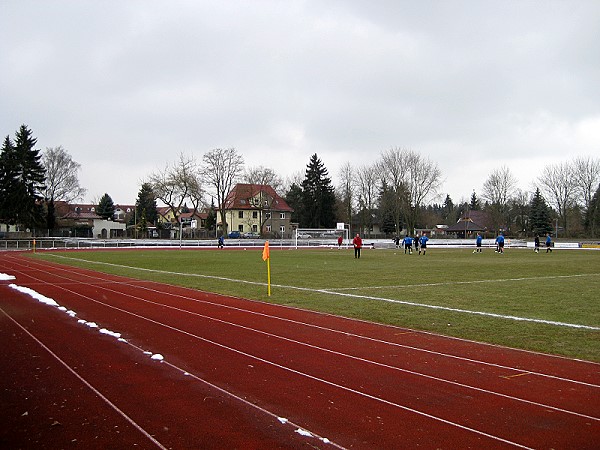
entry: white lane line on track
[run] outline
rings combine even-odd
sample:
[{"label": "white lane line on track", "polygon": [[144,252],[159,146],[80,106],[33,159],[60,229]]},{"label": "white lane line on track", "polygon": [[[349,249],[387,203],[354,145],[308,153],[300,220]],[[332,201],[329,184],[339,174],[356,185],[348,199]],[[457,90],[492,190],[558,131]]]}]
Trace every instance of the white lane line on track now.
[{"label": "white lane line on track", "polygon": [[[296,428],[296,432],[308,437],[315,438],[324,443],[339,449],[344,450],[346,448],[334,442],[287,419],[282,419],[281,417],[226,390],[165,360],[161,356],[161,362],[177,370],[183,374],[191,377],[222,393],[231,397],[253,408],[254,408],[276,420],[281,425],[287,425]],[[120,412],[120,410],[82,378],[40,341],[11,317],[0,307],[0,310],[34,339],[44,348],[64,365],[97,394]],[[103,305],[155,323],[176,330],[176,329],[144,317],[104,303],[78,293],[79,296]],[[30,288],[15,285],[11,285],[12,288],[20,292],[35,298],[38,293]],[[120,341],[144,353],[148,352],[124,339],[120,339]],[[57,304],[53,305],[48,302],[40,302],[50,306],[61,307]],[[72,293],[73,292],[58,285],[53,285]],[[168,450],[160,444],[159,444],[161,449]],[[49,285],[52,283],[42,282],[42,284]],[[135,425],[131,418],[130,422]]]},{"label": "white lane line on track", "polygon": [[[353,337],[370,341],[440,356],[477,364],[538,376],[563,382],[572,383],[594,388],[600,388],[600,385],[580,381],[534,371],[528,371],[523,369],[492,363],[440,352],[378,339],[325,327],[266,314],[222,304],[163,291],[159,291],[148,287],[129,283],[113,281],[106,281],[109,285],[119,284],[156,293],[163,295],[167,295],[184,299],[199,303],[203,303],[269,318],[301,325],[321,330]],[[546,407],[573,414],[579,415],[579,413],[563,410],[548,405],[538,404]],[[99,279],[99,277],[81,273],[81,275],[94,279]],[[143,301],[152,302],[147,300],[127,294],[123,294]],[[115,293],[121,294],[121,292],[105,288]],[[192,314],[198,314],[180,309],[178,310]],[[516,400],[528,402],[527,400],[515,398]],[[593,364],[593,363],[585,361],[579,361],[584,363]],[[481,389],[473,386],[466,386],[475,389]],[[161,304],[159,306],[168,307],[170,306]],[[417,374],[427,377],[429,375],[423,374]],[[501,395],[505,395],[503,394],[491,392],[494,394]],[[450,383],[454,383],[452,381],[444,380]],[[211,319],[213,319],[207,316],[201,316]],[[69,271],[61,268],[62,271]],[[529,403],[537,404],[534,401]],[[283,340],[288,338],[281,337]],[[82,283],[77,281],[73,283]],[[261,330],[255,330],[257,333]],[[329,349],[323,349],[325,352]]]},{"label": "white lane line on track", "polygon": [[[54,285],[62,289],[106,306],[148,321],[156,324],[179,332],[203,341],[229,350],[274,366],[333,386],[351,392],[412,412],[467,430],[524,448],[522,445],[470,428],[424,412],[413,409],[381,398],[340,385],[336,383],[313,376],[281,365],[230,347],[207,339],[166,324],[136,314],[111,305],[104,304],[104,303],[65,288],[59,285]],[[103,288],[112,292],[155,304],[157,303],[111,289]],[[549,408],[559,411],[580,416],[594,420],[600,420],[596,418],[579,414],[553,407]],[[546,405],[542,405],[509,396],[507,398],[526,402],[536,406],[549,407]],[[484,392],[504,396],[503,394],[499,394],[489,391],[481,390]],[[138,288],[140,286],[130,285],[124,283],[116,283]],[[192,312],[172,307],[174,309],[187,313]],[[374,363],[373,361],[363,360],[369,363]],[[164,307],[167,305],[157,304]],[[321,349],[318,346],[313,348]],[[168,292],[162,292],[164,295]],[[253,331],[259,331],[257,330],[249,329]],[[342,354],[342,356],[351,356]],[[446,382],[448,380],[440,380]],[[469,385],[465,387],[471,388]],[[394,367],[389,368],[396,369]]]},{"label": "white lane line on track", "polygon": [[[522,369],[459,356],[393,342],[387,341],[334,329],[308,323],[280,317],[245,309],[204,300],[157,290],[135,283],[127,283],[119,281],[112,281],[101,278],[94,274],[94,276],[84,273],[79,274],[95,280],[101,279],[103,283],[95,283],[95,285],[105,284],[109,285],[120,284],[140,289],[189,300],[200,303],[204,303],[220,307],[253,314],[277,320],[285,321],[334,333],[337,333],[357,338],[427,353],[435,355],[498,368],[514,371],[521,373],[525,372],[532,375],[573,383],[596,388],[600,388],[600,385],[585,382],[552,375],[534,371],[526,371]],[[576,360],[583,363],[592,364],[596,364],[588,361]],[[561,358],[554,355],[542,355],[546,357]],[[60,268],[60,270],[68,272],[68,269]],[[278,305],[281,307],[290,308],[292,307]],[[75,285],[82,282],[74,281]],[[521,352],[525,350],[513,350]],[[458,339],[456,338],[447,338],[450,339]]]},{"label": "white lane line on track", "polygon": [[[350,298],[379,301],[409,306],[426,308],[451,312],[489,317],[506,320],[520,321],[548,325],[580,329],[600,330],[600,327],[580,324],[574,324],[556,321],[508,315],[481,311],[477,311],[441,306],[375,296],[360,295],[342,292],[339,290],[317,289],[275,284],[271,284],[272,287],[277,287],[285,289],[297,290],[328,295],[340,296]],[[136,267],[104,262],[92,261],[60,255],[51,254],[52,257],[67,259],[89,263],[149,272],[174,275],[188,277],[195,277],[213,279],[230,282],[254,285],[266,286],[266,283],[241,280],[209,275],[174,272]],[[462,284],[484,282],[497,282],[512,281],[510,279],[497,280],[466,282]],[[528,278],[511,279],[521,281],[527,280],[545,279],[549,277],[534,277]],[[431,286],[444,285],[435,283],[437,284],[412,285],[412,287]],[[575,276],[596,276],[600,274],[588,274],[586,275],[572,275]],[[567,276],[556,276],[559,277],[569,277]]]},{"label": "white lane line on track", "polygon": [[[199,317],[237,328],[271,337],[313,349],[373,365],[410,374],[439,382],[453,385],[466,389],[473,390],[490,395],[497,396],[514,401],[521,402],[538,407],[550,409],[559,412],[577,416],[600,422],[599,418],[549,405],[516,397],[482,388],[461,383],[397,367],[318,346],[264,331],[231,322],[184,309],[160,303],[134,295],[103,287],[107,291],[154,305]],[[575,383],[594,388],[600,388],[600,385],[596,385],[542,374],[542,376],[564,382]],[[188,300],[196,300],[189,297],[144,287],[142,288],[163,295],[167,295]],[[520,374],[538,375],[538,373],[524,370],[490,364],[490,366],[516,371]],[[232,307],[230,309],[246,313],[254,314],[254,312]],[[447,355],[427,350],[415,349],[416,350],[443,356]],[[480,362],[466,358],[456,358],[478,364]],[[383,340],[369,339],[384,344],[393,344]],[[140,287],[119,282],[117,284],[135,288]],[[260,313],[259,315],[269,318],[280,319],[276,316],[271,316]],[[345,335],[363,337],[349,333],[337,331]],[[307,325],[302,322],[290,321],[296,324]],[[326,328],[314,326],[325,331],[331,331]],[[103,302],[98,302],[108,307],[114,307]],[[398,345],[398,346],[413,349],[409,346]],[[215,303],[205,302],[214,305]]]},{"label": "white lane line on track", "polygon": [[160,442],[153,437],[130,417],[113,403],[79,374],[75,371],[64,361],[42,342],[12,317],[0,306],[0,311],[32,339],[78,379],[96,395],[107,404],[157,447],[164,450],[167,450],[167,447],[163,446]]},{"label": "white lane line on track", "polygon": [[63,287],[57,284],[49,283],[46,284],[54,286],[81,297],[146,321],[218,347],[246,357],[298,375],[366,398],[422,416],[463,430],[520,448],[533,450],[531,448],[503,438],[438,417],[376,396],[314,376],[282,365],[257,356],[202,337],[178,328],[111,305],[106,304],[90,297]]}]

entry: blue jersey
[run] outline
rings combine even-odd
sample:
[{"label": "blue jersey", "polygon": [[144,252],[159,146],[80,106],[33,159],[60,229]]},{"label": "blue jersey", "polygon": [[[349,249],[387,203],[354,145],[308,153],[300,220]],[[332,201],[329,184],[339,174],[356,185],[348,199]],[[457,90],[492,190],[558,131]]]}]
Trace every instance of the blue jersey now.
[{"label": "blue jersey", "polygon": [[426,246],[429,239],[427,236],[424,235],[419,238],[419,243],[420,241],[421,246]]},{"label": "blue jersey", "polygon": [[496,239],[496,242],[500,244],[500,243],[504,243],[504,237],[503,235],[499,235]]},{"label": "blue jersey", "polygon": [[552,244],[551,243],[551,237],[549,236],[547,236],[546,241],[546,245]]},{"label": "blue jersey", "polygon": [[413,242],[413,238],[408,236],[404,238],[403,242],[405,246],[412,246]]},{"label": "blue jersey", "polygon": [[476,244],[480,245],[481,244],[483,239],[481,235],[478,235],[476,239]]}]

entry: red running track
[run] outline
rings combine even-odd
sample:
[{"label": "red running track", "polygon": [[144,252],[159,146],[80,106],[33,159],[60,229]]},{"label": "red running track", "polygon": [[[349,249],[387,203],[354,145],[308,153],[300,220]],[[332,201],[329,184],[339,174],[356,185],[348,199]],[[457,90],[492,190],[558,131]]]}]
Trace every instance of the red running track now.
[{"label": "red running track", "polygon": [[[0,282],[1,387],[0,448],[256,448],[554,448],[599,449],[600,437],[600,364],[533,353],[241,299],[30,260],[15,253],[0,253],[0,272],[16,278]],[[60,307],[46,305],[38,299],[38,293],[57,302]]]}]

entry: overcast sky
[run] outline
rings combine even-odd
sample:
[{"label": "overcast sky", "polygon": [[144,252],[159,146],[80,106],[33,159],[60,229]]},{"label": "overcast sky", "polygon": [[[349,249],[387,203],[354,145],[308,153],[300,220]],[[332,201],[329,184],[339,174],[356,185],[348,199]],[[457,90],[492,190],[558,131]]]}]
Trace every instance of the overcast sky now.
[{"label": "overcast sky", "polygon": [[80,182],[88,191],[85,201],[96,201],[106,192],[119,204],[135,203],[141,182],[151,173],[176,160],[180,152],[200,157],[210,149],[236,147],[248,165],[274,168],[283,178],[304,171],[311,155],[317,153],[337,186],[339,169],[345,161],[357,166],[373,162],[382,151],[395,147],[410,149],[438,164],[445,179],[441,195],[450,194],[455,203],[482,191],[482,185],[494,167],[509,166],[523,190],[529,190],[545,164],[566,161],[575,156],[600,156],[600,0],[510,1],[289,0],[269,1],[0,0],[0,134],[12,137],[22,123],[30,126],[41,150],[61,145],[81,165]]}]

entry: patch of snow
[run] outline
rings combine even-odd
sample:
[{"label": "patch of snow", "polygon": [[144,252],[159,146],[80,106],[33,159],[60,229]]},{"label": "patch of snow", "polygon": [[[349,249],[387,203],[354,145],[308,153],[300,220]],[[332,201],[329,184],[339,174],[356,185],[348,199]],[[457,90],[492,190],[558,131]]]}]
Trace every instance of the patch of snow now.
[{"label": "patch of snow", "polygon": [[121,337],[121,334],[116,332],[111,331],[104,328],[103,328],[99,330],[100,333],[109,335],[114,337],[119,338]]},{"label": "patch of snow", "polygon": [[29,288],[12,284],[8,286],[22,293],[30,295],[33,298],[37,300],[42,303],[52,306],[59,307],[58,303],[52,299],[45,296]]},{"label": "patch of snow", "polygon": [[299,428],[298,429],[294,431],[302,436],[311,437],[312,437],[312,435],[309,431]]}]

